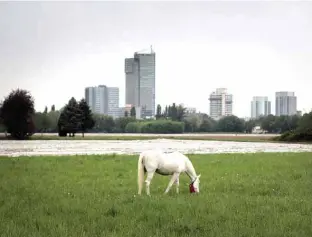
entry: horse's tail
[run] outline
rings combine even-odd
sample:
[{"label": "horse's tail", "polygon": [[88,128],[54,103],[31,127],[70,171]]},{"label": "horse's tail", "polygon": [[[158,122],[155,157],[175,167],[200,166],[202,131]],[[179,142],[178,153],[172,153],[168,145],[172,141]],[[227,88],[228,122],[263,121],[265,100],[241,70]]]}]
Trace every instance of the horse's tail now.
[{"label": "horse's tail", "polygon": [[138,194],[141,195],[143,185],[144,181],[144,168],[143,161],[144,155],[145,154],[141,153],[138,160]]}]

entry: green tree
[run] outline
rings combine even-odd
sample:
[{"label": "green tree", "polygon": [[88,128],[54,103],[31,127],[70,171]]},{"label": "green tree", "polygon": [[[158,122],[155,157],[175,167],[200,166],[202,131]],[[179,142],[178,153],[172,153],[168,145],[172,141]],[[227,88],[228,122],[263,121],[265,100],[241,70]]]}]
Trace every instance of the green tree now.
[{"label": "green tree", "polygon": [[262,129],[268,131],[270,133],[272,133],[276,131],[277,130],[279,130],[276,127],[276,117],[273,115],[271,114],[265,117],[260,118],[260,124],[262,125],[260,125]]},{"label": "green tree", "polygon": [[81,127],[81,123],[82,113],[76,100],[73,96],[69,101],[67,105],[65,105],[64,109],[61,113],[60,118],[59,116],[58,127],[59,135],[62,136],[66,136],[68,132],[70,136],[75,136],[75,134],[79,131]]},{"label": "green tree", "polygon": [[131,117],[120,117],[115,120],[116,127],[116,131],[123,133],[125,132],[125,129],[128,123],[133,122],[137,121],[136,120],[135,118]]},{"label": "green tree", "polygon": [[49,119],[48,113],[43,113],[42,116],[42,127],[45,133],[47,131],[51,124],[50,121],[50,117]]},{"label": "green tree", "polygon": [[169,117],[168,106],[165,106],[165,109],[163,115],[164,118],[168,118]]},{"label": "green tree", "polygon": [[[5,132],[5,127],[3,123],[3,119],[1,117],[1,113],[0,116],[0,131],[1,133]],[[0,114],[1,112],[1,102],[0,104]]]},{"label": "green tree", "polygon": [[130,116],[135,118],[136,116],[136,110],[134,106],[132,106],[130,112]]},{"label": "green tree", "polygon": [[50,125],[50,120],[48,114],[48,107],[46,106],[42,115],[42,127],[44,131],[45,132],[46,132]]},{"label": "green tree", "polygon": [[126,110],[124,113],[124,117],[128,117],[129,115],[128,111]]},{"label": "green tree", "polygon": [[94,127],[95,123],[91,110],[89,106],[85,100],[86,99],[81,99],[79,102],[78,106],[81,114],[80,120],[81,118],[80,124],[80,128],[82,132],[82,136],[84,137],[84,132],[85,134],[86,130],[91,129]]},{"label": "green tree", "polygon": [[238,118],[237,116],[232,115],[230,116],[225,116],[218,121],[217,127],[218,131],[223,132],[243,132],[244,130],[244,124],[243,120]]},{"label": "green tree", "polygon": [[182,105],[179,105],[176,110],[177,110],[176,115],[176,120],[178,121],[182,121],[185,116],[186,111],[186,107],[185,109]]},{"label": "green tree", "polygon": [[167,118],[172,119],[172,107],[169,105],[167,108]]},{"label": "green tree", "polygon": [[201,132],[211,132],[216,131],[217,127],[217,122],[206,114],[201,114],[201,119],[198,131]]},{"label": "green tree", "polygon": [[312,112],[304,114],[302,117],[299,117],[297,129],[288,131],[285,132],[279,137],[276,139],[283,141],[312,141]]},{"label": "green tree", "polygon": [[200,124],[199,129],[200,132],[211,132],[212,128],[212,127],[211,123],[207,120],[202,120],[204,121]]},{"label": "green tree", "polygon": [[296,129],[297,128],[300,117],[296,115],[289,116],[281,115],[283,116],[275,117],[274,130],[283,133],[287,131],[292,131]]},{"label": "green tree", "polygon": [[95,130],[99,132],[106,132],[110,133],[114,131],[115,127],[115,122],[112,116],[104,115],[95,114],[94,116],[95,122],[94,130]]},{"label": "green tree", "polygon": [[195,115],[191,115],[186,117],[185,117],[183,121],[184,121],[185,125],[185,132],[194,132],[198,131],[198,129],[200,125],[200,121],[199,116]]},{"label": "green tree", "polygon": [[253,128],[256,126],[256,120],[252,119],[251,119],[245,122],[245,129],[246,133],[252,133]]},{"label": "green tree", "polygon": [[156,113],[156,117],[155,115],[156,119],[160,119],[162,116],[162,109],[160,104],[157,105]]},{"label": "green tree", "polygon": [[298,122],[298,126],[295,131],[295,134],[300,135],[300,140],[304,141],[305,140],[312,140],[312,112],[311,112],[303,115]]},{"label": "green tree", "polygon": [[34,104],[34,100],[32,96],[28,91],[20,89],[12,91],[4,100],[0,108],[0,115],[2,122],[6,128],[8,133],[10,133],[13,138],[18,139],[24,139],[30,136],[34,133],[35,129],[33,121],[33,117],[35,113]]},{"label": "green tree", "polygon": [[53,111],[51,110],[48,114],[48,115],[50,122],[50,131],[53,132],[57,132],[58,130],[58,122],[60,115],[61,112],[57,110]]},{"label": "green tree", "polygon": [[170,108],[171,110],[171,117],[172,121],[177,121],[178,119],[177,120],[178,116],[178,110],[175,103],[174,102]]}]

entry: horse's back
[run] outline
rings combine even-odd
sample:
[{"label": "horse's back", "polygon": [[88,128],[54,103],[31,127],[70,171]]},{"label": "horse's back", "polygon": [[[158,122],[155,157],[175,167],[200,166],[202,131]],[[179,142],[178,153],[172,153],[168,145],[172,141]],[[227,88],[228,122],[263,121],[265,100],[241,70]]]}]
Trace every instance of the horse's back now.
[{"label": "horse's back", "polygon": [[168,154],[169,158],[170,156],[171,158],[176,160],[178,161],[182,160],[180,161],[185,161],[189,160],[187,156],[186,156],[182,153],[178,151],[174,151],[174,152]]},{"label": "horse's back", "polygon": [[152,169],[156,169],[159,165],[160,159],[162,155],[162,152],[158,150],[149,150],[142,152],[141,155],[143,158],[143,163],[145,167],[147,170]]},{"label": "horse's back", "polygon": [[188,158],[183,154],[177,151],[176,151],[169,153],[165,153],[159,150],[149,150],[141,153],[144,158],[144,162],[143,162],[147,170],[151,170],[156,169],[156,172],[165,175],[172,174],[177,171],[177,172],[181,172],[185,170],[186,166],[186,161]]},{"label": "horse's back", "polygon": [[177,151],[174,152],[165,154],[161,162],[161,166],[164,167],[168,167],[170,170],[175,171],[173,170],[180,172],[184,171],[186,168],[186,161],[188,158],[183,154]]}]

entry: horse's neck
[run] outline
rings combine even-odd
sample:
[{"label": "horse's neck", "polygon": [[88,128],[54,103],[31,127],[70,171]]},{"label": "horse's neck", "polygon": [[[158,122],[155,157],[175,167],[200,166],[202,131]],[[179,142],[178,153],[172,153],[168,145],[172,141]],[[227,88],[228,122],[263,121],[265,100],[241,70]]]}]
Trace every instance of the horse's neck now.
[{"label": "horse's neck", "polygon": [[196,176],[196,172],[190,160],[187,160],[186,163],[186,172],[187,174],[190,178],[192,182],[196,179],[197,175]]}]

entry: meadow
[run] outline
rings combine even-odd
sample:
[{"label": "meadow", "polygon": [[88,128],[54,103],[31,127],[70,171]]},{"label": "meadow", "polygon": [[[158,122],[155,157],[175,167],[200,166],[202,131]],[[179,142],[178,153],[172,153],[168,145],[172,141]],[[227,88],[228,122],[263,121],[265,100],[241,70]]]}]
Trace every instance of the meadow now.
[{"label": "meadow", "polygon": [[176,195],[174,185],[168,195],[163,194],[170,177],[155,175],[151,185],[151,198],[145,195],[137,196],[137,156],[114,155],[88,156],[70,156],[56,157],[52,156],[30,157],[0,157],[0,237],[43,237],[126,236],[212,236],[216,237],[227,236],[258,236],[269,237],[312,236],[312,153],[256,153],[246,154],[189,155],[198,174],[201,173],[200,194],[189,194],[187,175],[183,174],[180,179],[180,194]]}]

